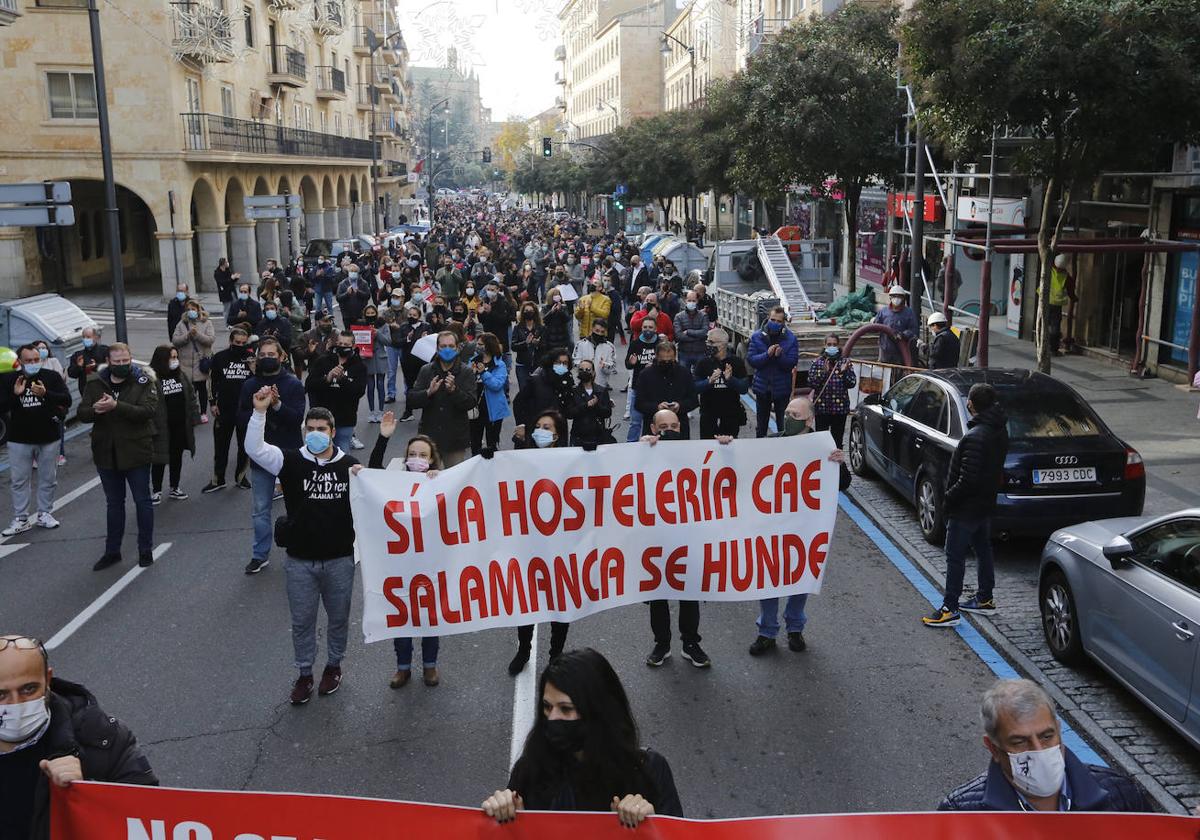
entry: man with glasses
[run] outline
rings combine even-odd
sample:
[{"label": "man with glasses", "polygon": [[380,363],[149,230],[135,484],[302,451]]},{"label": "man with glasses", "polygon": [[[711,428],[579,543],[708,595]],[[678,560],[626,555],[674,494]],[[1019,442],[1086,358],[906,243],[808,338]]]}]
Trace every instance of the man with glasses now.
[{"label": "man with glasses", "polygon": [[54,677],[44,645],[35,638],[17,635],[0,635],[0,837],[48,839],[50,783],[64,787],[81,780],[157,786],[158,781],[131,731],[99,708],[95,697],[83,686]]}]

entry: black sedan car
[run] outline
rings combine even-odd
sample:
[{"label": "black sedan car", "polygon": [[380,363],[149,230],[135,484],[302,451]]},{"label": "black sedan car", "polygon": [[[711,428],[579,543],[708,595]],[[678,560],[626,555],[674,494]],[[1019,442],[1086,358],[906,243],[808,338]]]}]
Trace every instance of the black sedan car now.
[{"label": "black sedan car", "polygon": [[968,426],[967,395],[971,386],[982,381],[993,385],[1008,419],[1009,446],[993,524],[993,533],[1044,534],[1085,520],[1141,515],[1145,491],[1145,470],[1140,454],[1115,435],[1071,387],[1044,374],[1018,369],[981,369],[966,368],[918,372],[902,378],[884,394],[866,396],[851,417],[848,454],[851,467],[858,475],[878,474],[915,505],[924,537],[932,543],[942,542],[945,526],[943,498],[951,455]]}]

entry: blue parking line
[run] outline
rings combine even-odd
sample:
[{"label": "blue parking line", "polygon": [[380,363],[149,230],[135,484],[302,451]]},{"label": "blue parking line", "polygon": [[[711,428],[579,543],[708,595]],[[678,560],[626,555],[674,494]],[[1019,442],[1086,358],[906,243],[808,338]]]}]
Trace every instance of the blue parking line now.
[{"label": "blue parking line", "polygon": [[[69,441],[91,430],[93,424],[79,424],[73,429],[65,434],[65,441]],[[9,469],[9,462],[6,460],[0,463],[0,475]]]},{"label": "blue parking line", "polygon": [[[942,597],[936,588],[913,564],[909,559],[870,519],[866,514],[843,493],[839,497],[839,505],[876,545],[892,564],[933,608],[942,605]],[[999,679],[1014,679],[1022,677],[979,632],[976,628],[967,622],[963,622],[953,629]],[[1108,763],[1069,726],[1060,716],[1063,743],[1083,762],[1107,767]]]}]

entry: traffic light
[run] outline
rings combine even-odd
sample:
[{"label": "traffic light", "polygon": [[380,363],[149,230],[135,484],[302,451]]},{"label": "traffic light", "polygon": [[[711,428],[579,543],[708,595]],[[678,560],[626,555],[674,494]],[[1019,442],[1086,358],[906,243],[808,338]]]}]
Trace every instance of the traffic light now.
[{"label": "traffic light", "polygon": [[623,198],[619,196],[614,197],[614,205],[615,209],[620,210],[624,210]]},{"label": "traffic light", "polygon": [[552,141],[550,137],[542,137],[542,149],[543,157],[548,158],[552,157]]},{"label": "traffic light", "polygon": [[482,151],[482,163],[487,164],[492,163],[492,156],[491,151],[489,147],[485,147]]}]

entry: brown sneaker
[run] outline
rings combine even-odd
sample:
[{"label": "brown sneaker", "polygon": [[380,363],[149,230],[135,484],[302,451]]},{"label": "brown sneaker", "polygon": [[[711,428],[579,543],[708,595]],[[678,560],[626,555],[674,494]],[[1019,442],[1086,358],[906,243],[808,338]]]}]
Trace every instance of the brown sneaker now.
[{"label": "brown sneaker", "polygon": [[308,702],[311,697],[314,683],[314,679],[312,674],[298,676],[291,692],[290,701],[292,705],[302,705]]},{"label": "brown sneaker", "polygon": [[324,669],[318,689],[318,694],[322,696],[327,696],[339,690],[342,677],[342,672],[340,666],[327,666]]},{"label": "brown sneaker", "polygon": [[398,670],[394,675],[389,682],[390,689],[398,689],[407,685],[411,677],[411,670]]},{"label": "brown sneaker", "polygon": [[428,667],[423,669],[423,680],[425,685],[429,687],[435,687],[440,683],[438,669],[435,667]]}]

